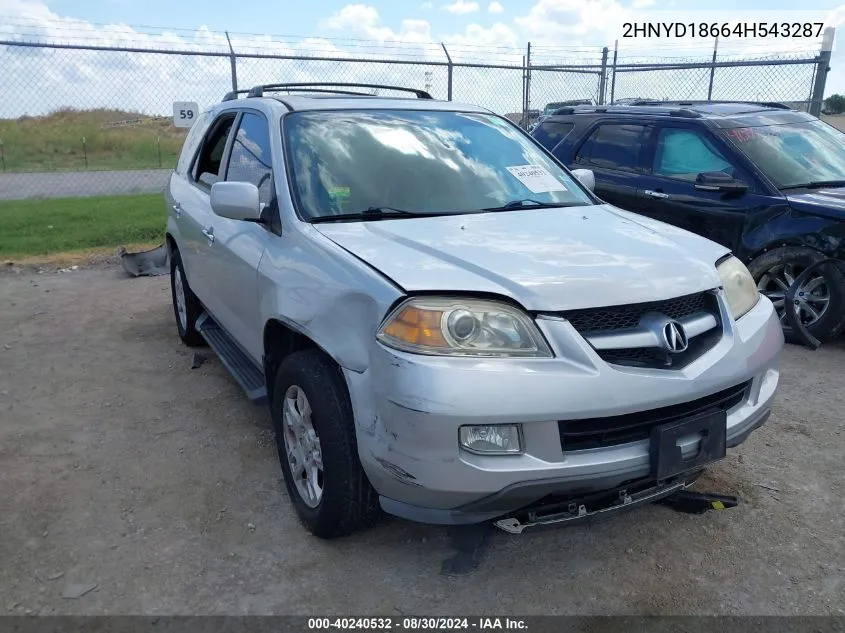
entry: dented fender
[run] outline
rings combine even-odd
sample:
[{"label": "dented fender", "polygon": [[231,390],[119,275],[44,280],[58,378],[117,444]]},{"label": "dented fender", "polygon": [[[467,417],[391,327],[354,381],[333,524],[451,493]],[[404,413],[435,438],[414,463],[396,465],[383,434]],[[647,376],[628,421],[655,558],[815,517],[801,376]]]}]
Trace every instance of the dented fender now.
[{"label": "dented fender", "polygon": [[259,267],[259,301],[263,324],[276,319],[312,340],[343,368],[356,373],[365,372],[369,365],[370,346],[375,342],[375,331],[389,309],[403,294],[401,290],[382,275],[324,237],[307,224],[281,235],[279,248],[267,249]]},{"label": "dented fender", "polygon": [[814,193],[788,197],[788,204],[774,206],[750,217],[743,238],[743,259],[748,262],[765,250],[785,245],[809,247],[831,257],[845,259],[845,207],[839,209],[819,204],[820,197]]}]

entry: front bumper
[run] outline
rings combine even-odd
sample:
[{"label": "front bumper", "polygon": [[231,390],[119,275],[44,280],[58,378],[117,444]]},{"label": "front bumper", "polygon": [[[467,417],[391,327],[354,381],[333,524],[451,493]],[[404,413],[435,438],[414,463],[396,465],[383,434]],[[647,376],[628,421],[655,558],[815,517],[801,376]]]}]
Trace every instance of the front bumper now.
[{"label": "front bumper", "polygon": [[[502,516],[552,494],[576,496],[616,488],[628,482],[647,480],[650,473],[649,442],[641,441],[596,449],[564,451],[561,446],[558,420],[604,417],[658,408],[697,399],[750,380],[746,397],[727,411],[727,447],[738,445],[767,419],[779,377],[778,361],[784,338],[771,302],[763,296],[755,308],[735,323],[730,317],[721,298],[725,336],[710,350],[681,370],[658,370],[607,365],[565,320],[538,318],[538,323],[554,352],[556,358],[516,360],[417,356],[376,345],[370,369],[362,374],[346,372],[356,423],[361,463],[387,512],[417,521],[442,524],[474,523]],[[522,423],[524,451],[521,455],[490,456],[472,454],[458,449],[458,428],[463,424]],[[697,442],[692,441],[681,447],[685,458],[695,455]]]}]

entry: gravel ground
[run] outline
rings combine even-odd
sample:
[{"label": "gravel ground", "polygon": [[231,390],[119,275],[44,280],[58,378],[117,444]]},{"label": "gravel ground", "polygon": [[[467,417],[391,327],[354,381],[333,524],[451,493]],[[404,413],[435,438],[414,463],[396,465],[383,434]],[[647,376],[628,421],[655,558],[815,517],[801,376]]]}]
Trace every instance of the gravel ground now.
[{"label": "gravel ground", "polygon": [[368,532],[327,543],[306,535],[285,498],[267,413],[249,403],[215,358],[191,371],[192,352],[179,343],[173,321],[167,277],[127,279],[119,268],[109,267],[58,274],[8,273],[0,277],[0,594],[0,614],[337,614],[464,613],[559,614],[845,614],[845,543],[843,521],[845,415],[843,343],[813,352],[792,346],[785,351],[781,389],[771,421],[701,479],[698,488],[739,495],[745,501],[739,508],[692,517],[653,505],[597,523],[515,537],[496,531],[481,566],[469,576],[440,576],[440,563],[451,554],[446,529],[391,520]]},{"label": "gravel ground", "polygon": [[138,193],[154,193],[162,191],[172,170],[165,169],[65,172],[40,172],[0,174],[0,200],[111,195]]}]

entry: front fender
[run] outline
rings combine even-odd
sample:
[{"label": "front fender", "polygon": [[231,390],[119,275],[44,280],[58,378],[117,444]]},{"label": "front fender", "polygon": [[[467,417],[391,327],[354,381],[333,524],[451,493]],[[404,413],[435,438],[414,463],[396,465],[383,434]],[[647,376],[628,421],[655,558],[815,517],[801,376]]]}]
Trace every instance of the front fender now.
[{"label": "front fender", "polygon": [[837,218],[809,213],[786,207],[775,213],[756,218],[749,225],[744,236],[743,243],[746,256],[742,258],[747,262],[752,260],[767,250],[782,246],[801,246],[811,248],[829,257],[845,258],[845,222]]},{"label": "front fender", "polygon": [[308,226],[297,230],[288,230],[280,238],[278,247],[266,251],[259,268],[260,307],[263,324],[274,318],[308,338],[335,360],[343,368],[358,373],[366,371],[377,327],[393,303],[404,293],[379,273]]}]

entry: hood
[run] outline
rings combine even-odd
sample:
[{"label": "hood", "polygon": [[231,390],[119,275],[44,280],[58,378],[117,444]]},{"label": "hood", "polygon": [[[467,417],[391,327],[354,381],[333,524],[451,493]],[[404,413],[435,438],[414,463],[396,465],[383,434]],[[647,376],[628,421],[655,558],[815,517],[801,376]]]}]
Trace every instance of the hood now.
[{"label": "hood", "polygon": [[661,300],[720,286],[714,263],[727,249],[688,232],[604,205],[600,206],[523,210],[466,215],[313,225],[319,232],[386,275],[406,291],[469,292],[508,296],[531,311],[553,311]]},{"label": "hood", "polygon": [[839,187],[830,189],[808,190],[800,193],[796,192],[789,193],[787,199],[791,207],[795,210],[845,221],[845,188]]}]

